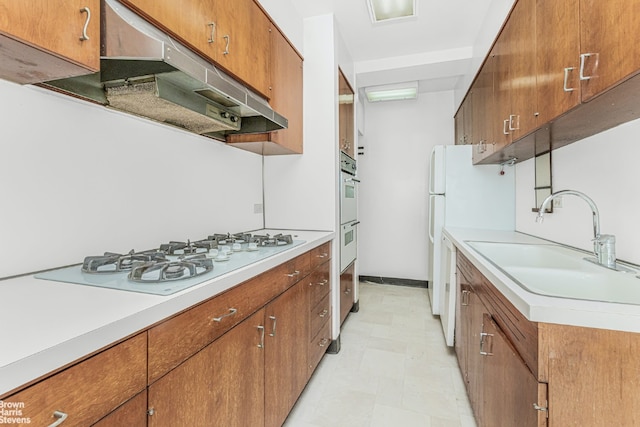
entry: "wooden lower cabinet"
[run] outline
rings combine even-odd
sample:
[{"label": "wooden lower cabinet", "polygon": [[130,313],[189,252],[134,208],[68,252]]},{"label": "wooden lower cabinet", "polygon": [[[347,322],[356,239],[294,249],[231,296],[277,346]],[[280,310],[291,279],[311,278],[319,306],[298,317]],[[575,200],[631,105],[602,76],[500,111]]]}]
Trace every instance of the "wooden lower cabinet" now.
[{"label": "wooden lower cabinet", "polygon": [[342,324],[345,320],[353,306],[354,302],[354,295],[355,263],[352,263],[340,276],[340,323]]},{"label": "wooden lower cabinet", "polygon": [[143,427],[147,426],[147,391],[146,389],[122,405],[117,409],[106,417],[101,420],[97,423],[92,426],[94,427],[121,427],[125,426],[130,427]]},{"label": "wooden lower cabinet", "polygon": [[266,307],[265,316],[266,335],[265,340],[265,372],[264,379],[265,427],[277,427],[281,426],[304,388],[308,380],[307,355],[302,349],[306,348],[309,338],[308,332],[307,287],[306,281],[300,281]]},{"label": "wooden lower cabinet", "polygon": [[204,427],[223,426],[264,426],[264,345],[265,341],[264,318],[264,308],[238,325],[153,384],[149,386],[149,426],[200,426]]},{"label": "wooden lower cabinet", "polygon": [[547,323],[530,322],[458,251],[457,279],[459,301],[456,313],[456,339],[455,348],[465,384],[478,426],[530,426],[534,427],[599,426],[640,426],[640,366],[637,356],[640,352],[640,334],[634,333]]}]

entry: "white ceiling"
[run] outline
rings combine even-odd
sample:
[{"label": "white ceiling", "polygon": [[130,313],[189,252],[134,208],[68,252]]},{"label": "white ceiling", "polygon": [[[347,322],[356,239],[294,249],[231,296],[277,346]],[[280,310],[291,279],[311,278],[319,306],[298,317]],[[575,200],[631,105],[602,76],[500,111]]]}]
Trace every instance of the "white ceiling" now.
[{"label": "white ceiling", "polygon": [[355,63],[358,88],[375,85],[419,80],[421,92],[453,89],[463,75],[476,72],[471,67],[472,48],[478,36],[481,26],[493,0],[417,0],[417,17],[388,23],[372,24],[369,17],[366,0],[294,0],[293,3],[303,18],[332,13],[335,17],[339,31]]}]

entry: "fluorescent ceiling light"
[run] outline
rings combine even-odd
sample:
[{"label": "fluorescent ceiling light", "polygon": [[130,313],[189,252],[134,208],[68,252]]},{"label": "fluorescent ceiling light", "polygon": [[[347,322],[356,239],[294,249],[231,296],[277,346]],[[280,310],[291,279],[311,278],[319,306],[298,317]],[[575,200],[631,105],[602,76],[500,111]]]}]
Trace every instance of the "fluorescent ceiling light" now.
[{"label": "fluorescent ceiling light", "polygon": [[416,15],[416,4],[415,0],[367,0],[370,16],[373,23],[377,23],[382,21],[402,18],[411,17]]},{"label": "fluorescent ceiling light", "polygon": [[418,86],[418,82],[408,82],[406,83],[389,85],[379,86],[374,86],[365,88],[365,93],[369,102],[374,102],[398,100],[417,99]]}]

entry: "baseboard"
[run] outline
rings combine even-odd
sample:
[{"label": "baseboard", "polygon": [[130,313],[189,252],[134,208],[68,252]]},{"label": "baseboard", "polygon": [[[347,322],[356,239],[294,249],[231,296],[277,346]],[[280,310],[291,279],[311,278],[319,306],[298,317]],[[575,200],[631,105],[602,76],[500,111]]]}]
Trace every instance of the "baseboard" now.
[{"label": "baseboard", "polygon": [[383,284],[401,286],[415,287],[424,288],[428,288],[428,281],[417,280],[409,279],[395,278],[375,276],[370,276],[360,275],[359,278],[360,281],[374,283],[379,284]]}]

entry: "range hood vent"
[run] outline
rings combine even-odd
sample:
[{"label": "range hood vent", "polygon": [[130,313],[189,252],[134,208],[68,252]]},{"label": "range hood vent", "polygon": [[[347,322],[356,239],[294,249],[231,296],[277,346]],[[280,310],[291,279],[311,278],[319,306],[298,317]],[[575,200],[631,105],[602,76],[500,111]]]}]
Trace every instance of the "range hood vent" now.
[{"label": "range hood vent", "polygon": [[262,133],[287,128],[287,119],[272,110],[267,101],[220,70],[115,0],[104,0],[101,18],[101,71],[95,74],[46,82],[45,86],[108,106],[112,108],[182,128],[192,132],[225,141],[225,135],[237,133]]}]

